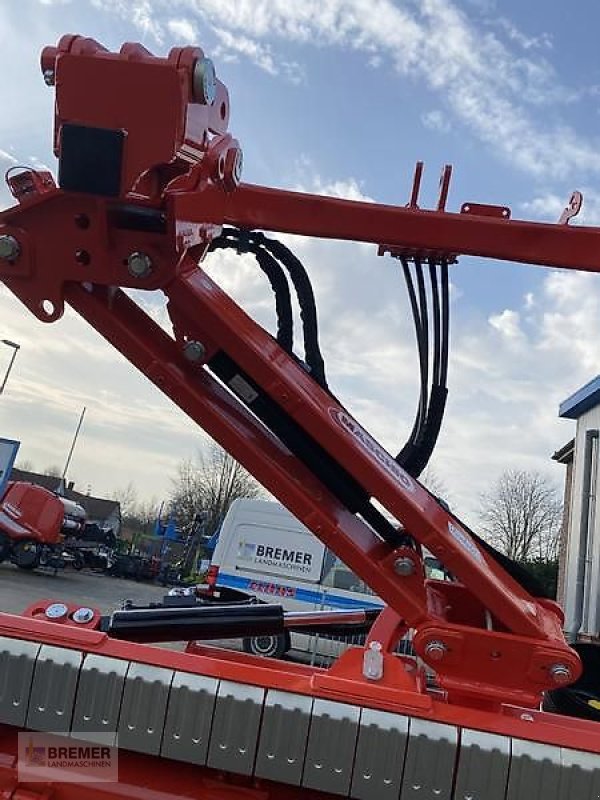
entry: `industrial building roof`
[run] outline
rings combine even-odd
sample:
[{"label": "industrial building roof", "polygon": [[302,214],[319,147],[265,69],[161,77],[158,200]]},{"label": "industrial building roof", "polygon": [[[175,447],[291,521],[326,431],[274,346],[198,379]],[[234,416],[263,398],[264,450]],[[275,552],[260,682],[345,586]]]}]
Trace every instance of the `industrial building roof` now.
[{"label": "industrial building roof", "polygon": [[590,409],[600,404],[600,375],[598,375],[574,393],[560,404],[559,409],[559,416],[563,418],[577,419]]}]

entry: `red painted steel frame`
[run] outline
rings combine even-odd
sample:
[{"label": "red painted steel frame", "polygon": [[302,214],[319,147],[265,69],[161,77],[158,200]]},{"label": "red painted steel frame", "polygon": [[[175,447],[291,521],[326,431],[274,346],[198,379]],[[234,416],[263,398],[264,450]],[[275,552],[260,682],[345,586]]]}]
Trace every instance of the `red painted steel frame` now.
[{"label": "red painted steel frame", "polygon": [[[553,603],[535,600],[483,552],[460,523],[398,465],[362,427],[216,285],[196,264],[223,224],[377,243],[392,248],[469,254],[541,264],[597,270],[600,266],[600,231],[487,217],[346,201],[237,184],[237,145],[226,132],[226,118],[217,125],[213,112],[191,100],[190,70],[199,51],[173,51],[168,59],[156,59],[139,46],[125,45],[120,54],[108,54],[96,43],[71,37],[43,55],[44,72],[54,71],[57,83],[56,140],[59,154],[64,123],[128,130],[120,197],[110,198],[46,188],[0,215],[0,235],[19,245],[14,254],[0,262],[0,279],[44,322],[59,319],[66,301],[151,380],[215,438],[378,593],[396,614],[416,630],[415,648],[428,661],[428,644],[442,644],[443,656],[434,666],[451,701],[500,704],[508,700],[535,707],[543,690],[553,685],[553,666],[563,665],[575,679],[580,668],[577,656],[563,641],[561,613]],[[247,377],[422,544],[439,557],[463,585],[424,581],[421,561],[411,552],[384,542],[369,526],[354,515],[250,412],[235,394],[222,387],[203,364],[218,351],[226,354]],[[167,297],[175,336],[168,335],[118,288],[161,289]],[[154,76],[171,105],[157,132],[149,122],[162,116],[147,104],[131,96]],[[124,206],[164,219],[164,230],[149,232],[118,224]],[[130,273],[128,257],[145,253],[153,267],[145,276]],[[191,340],[204,344],[205,360],[192,363],[184,357],[184,345]],[[397,575],[394,566],[399,556],[416,558],[413,576]],[[486,625],[486,611],[492,615],[493,630]],[[92,78],[95,92],[86,91]]]},{"label": "red painted steel frame", "polygon": [[[570,719],[507,705],[498,710],[458,707],[418,691],[418,675],[403,670],[401,658],[386,653],[383,681],[375,683],[362,677],[355,662],[363,660],[360,650],[348,650],[329,671],[288,662],[277,661],[198,645],[189,653],[113,640],[97,630],[79,627],[75,623],[59,624],[34,617],[18,617],[0,613],[0,636],[27,640],[140,663],[262,687],[344,702],[476,730],[590,752],[599,751],[597,724],[590,721]],[[54,784],[52,797],[61,800],[99,800],[109,798],[137,798],[145,800],[172,800],[176,797],[199,797],[215,800],[282,800],[327,798],[331,795],[248,777],[238,776],[191,764],[164,761],[158,770],[155,757],[120,750],[119,755],[119,784]],[[15,787],[16,739],[14,727],[0,726],[0,793]],[[31,789],[38,792],[41,784],[31,784]],[[36,794],[22,796],[35,800]]]},{"label": "red painted steel frame", "polygon": [[416,250],[468,255],[530,264],[596,272],[600,270],[600,228],[562,225],[391,206],[347,200],[243,184],[235,193],[227,195],[211,187],[201,193],[174,194],[171,199],[173,214],[180,221],[238,225],[243,228],[257,228],[316,237],[368,242]]}]

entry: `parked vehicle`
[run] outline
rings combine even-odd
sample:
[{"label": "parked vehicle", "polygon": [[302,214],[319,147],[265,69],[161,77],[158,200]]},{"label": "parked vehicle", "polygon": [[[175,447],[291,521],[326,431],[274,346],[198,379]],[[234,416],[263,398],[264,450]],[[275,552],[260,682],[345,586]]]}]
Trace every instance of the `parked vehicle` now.
[{"label": "parked vehicle", "polygon": [[106,570],[112,565],[111,549],[115,541],[114,533],[86,523],[86,512],[82,506],[37,485],[24,482],[9,482],[0,502],[0,561],[9,560],[22,569],[32,570],[38,567],[57,570],[69,566],[77,570],[87,567]]},{"label": "parked vehicle", "polygon": [[64,507],[61,499],[51,492],[39,486],[23,482],[9,482],[6,490],[0,501],[0,561],[10,559],[20,568],[31,570],[38,566],[44,553],[48,553],[62,542],[62,528],[64,521]]},{"label": "parked vehicle", "polygon": [[107,572],[114,577],[125,578],[138,581],[145,580],[154,580],[158,577],[160,569],[160,561],[157,557],[151,556],[128,554],[116,554]]},{"label": "parked vehicle", "polygon": [[76,530],[68,530],[63,546],[63,554],[67,563],[75,569],[89,568],[98,571],[107,571],[111,569],[115,561],[114,549],[116,545],[116,536],[112,530],[106,530],[94,523],[85,522]]},{"label": "parked vehicle", "polygon": [[65,536],[72,536],[77,537],[81,536],[86,526],[86,510],[79,504],[62,496],[58,495],[58,499],[62,502],[64,513],[62,527],[62,531]]},{"label": "parked vehicle", "polygon": [[[297,519],[279,503],[260,500],[238,499],[231,506],[223,522],[212,558],[209,579],[217,590],[222,587],[246,592],[264,602],[278,602],[286,610],[353,609],[380,609],[384,603],[372,593],[368,586],[345,565]],[[344,647],[341,643],[321,635],[317,644],[313,636],[296,633],[255,637],[243,640],[247,652],[267,656],[280,657],[291,648],[306,651],[317,649],[323,655],[337,656]]]}]

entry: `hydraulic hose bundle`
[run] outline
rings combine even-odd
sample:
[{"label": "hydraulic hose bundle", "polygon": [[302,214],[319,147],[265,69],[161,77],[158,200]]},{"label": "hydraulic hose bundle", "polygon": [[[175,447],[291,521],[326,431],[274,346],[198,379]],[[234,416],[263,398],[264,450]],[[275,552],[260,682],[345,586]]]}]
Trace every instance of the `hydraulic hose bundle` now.
[{"label": "hydraulic hose bundle", "polygon": [[[441,427],[447,399],[447,377],[449,342],[449,300],[448,259],[444,257],[437,260],[432,257],[428,258],[428,267],[432,308],[432,336],[429,335],[429,319],[427,294],[424,275],[425,267],[422,259],[417,256],[410,259],[406,256],[399,256],[408,292],[415,328],[420,370],[420,397],[412,430],[406,443],[396,457],[397,462],[411,475],[418,477],[426,466],[433,452]],[[410,264],[411,260],[415,267],[416,291]],[[429,356],[430,338],[432,347],[431,369]],[[431,370],[431,385],[429,388],[429,376]]]},{"label": "hydraulic hose bundle", "polygon": [[[430,337],[430,317],[424,273],[426,269],[423,258],[400,256],[414,322],[420,370],[420,397],[412,430],[406,443],[396,457],[397,462],[411,475],[418,477],[428,464],[439,435],[446,404],[449,343],[449,303],[448,258],[427,258],[430,287],[432,332]],[[293,317],[291,296],[284,269],[288,272],[298,300],[303,328],[303,340],[306,364],[312,376],[323,388],[328,389],[323,358],[319,344],[317,315],[314,294],[307,271],[299,260],[284,244],[259,232],[225,227],[221,235],[211,243],[210,250],[233,249],[239,254],[252,253],[269,282],[275,297],[277,324],[276,340],[289,354],[293,355]],[[414,265],[414,280],[411,271],[411,260]],[[430,342],[432,352],[429,356]]]},{"label": "hydraulic hose bundle", "polygon": [[[409,438],[396,457],[396,461],[413,477],[418,477],[426,467],[433,452],[441,429],[448,392],[447,385],[449,346],[449,289],[448,266],[456,260],[450,256],[429,256],[423,259],[416,254],[401,254],[397,256],[401,263],[415,328],[420,376],[420,395],[415,419]],[[310,279],[305,268],[296,256],[282,243],[259,232],[235,228],[223,228],[222,234],[211,243],[210,250],[233,249],[239,254],[252,253],[271,285],[275,298],[277,325],[276,340],[293,357],[293,316],[290,290],[284,269],[288,272],[298,299],[303,330],[303,340],[306,365],[313,379],[328,391],[324,362],[319,343],[316,304]],[[344,494],[354,497],[354,508],[384,539],[414,547],[414,539],[408,533],[398,533],[370,502],[367,496],[338,470],[338,480],[346,486]],[[543,586],[528,570],[507,557],[469,530],[470,536],[522,586],[534,596],[544,598],[548,594]],[[426,271],[429,277],[429,293],[425,275]]]},{"label": "hydraulic hose bundle", "polygon": [[234,249],[238,254],[251,253],[256,257],[257,263],[268,279],[275,296],[277,323],[277,341],[288,354],[293,355],[293,315],[289,288],[284,269],[288,271],[297,296],[303,328],[303,340],[306,364],[312,376],[322,388],[328,390],[323,359],[318,339],[318,328],[316,307],[313,289],[305,268],[296,256],[281,242],[270,238],[259,232],[243,230],[235,228],[224,228],[221,235],[213,240],[210,247],[210,251],[229,248]]}]

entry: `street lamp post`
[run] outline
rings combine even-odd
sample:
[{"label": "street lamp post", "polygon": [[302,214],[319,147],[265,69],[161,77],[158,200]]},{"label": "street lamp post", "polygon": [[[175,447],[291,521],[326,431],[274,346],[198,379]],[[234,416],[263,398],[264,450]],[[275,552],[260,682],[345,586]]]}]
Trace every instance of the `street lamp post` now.
[{"label": "street lamp post", "polygon": [[0,386],[0,396],[3,393],[9,376],[16,358],[18,350],[20,349],[20,345],[7,339],[2,339],[4,340],[0,340],[2,344],[6,345],[12,348],[13,352],[1,385]]}]

